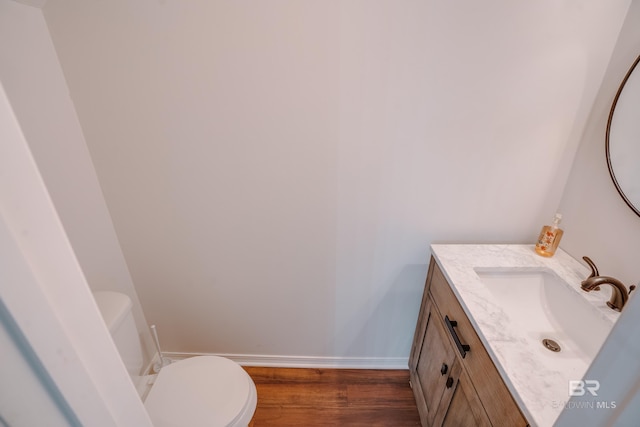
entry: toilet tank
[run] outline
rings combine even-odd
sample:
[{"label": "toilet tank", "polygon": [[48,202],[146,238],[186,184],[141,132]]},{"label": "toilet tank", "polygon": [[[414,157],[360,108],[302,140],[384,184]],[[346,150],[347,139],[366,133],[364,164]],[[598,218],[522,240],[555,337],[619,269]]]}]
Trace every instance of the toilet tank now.
[{"label": "toilet tank", "polygon": [[133,380],[140,376],[143,366],[143,357],[139,334],[134,321],[132,310],[132,300],[126,295],[118,292],[106,291],[96,291],[93,294],[100,311],[109,331],[129,374]]}]

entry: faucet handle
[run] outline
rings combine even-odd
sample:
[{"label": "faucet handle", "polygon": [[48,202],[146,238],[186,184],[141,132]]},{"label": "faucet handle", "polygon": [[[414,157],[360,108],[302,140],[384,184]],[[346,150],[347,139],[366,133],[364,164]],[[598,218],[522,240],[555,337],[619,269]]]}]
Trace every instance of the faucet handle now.
[{"label": "faucet handle", "polygon": [[[583,260],[588,264],[591,269],[591,273],[589,277],[587,278],[592,278],[598,276],[599,276],[599,272],[594,262],[587,256],[583,256]],[[600,286],[596,286],[597,287],[593,288],[594,291],[598,291],[600,290]]]},{"label": "faucet handle", "polygon": [[628,293],[631,294],[632,291],[636,289],[636,285],[630,285]]},{"label": "faucet handle", "polygon": [[588,277],[591,278],[597,276],[599,276],[599,273],[597,268],[594,262],[587,256],[583,256],[583,260],[590,266],[591,270],[591,275]]}]

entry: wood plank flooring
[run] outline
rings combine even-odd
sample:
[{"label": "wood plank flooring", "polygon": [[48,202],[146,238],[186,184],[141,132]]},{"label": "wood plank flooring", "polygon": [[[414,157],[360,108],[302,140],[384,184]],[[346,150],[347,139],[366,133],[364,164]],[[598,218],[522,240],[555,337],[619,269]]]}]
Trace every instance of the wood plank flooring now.
[{"label": "wood plank flooring", "polygon": [[409,385],[409,370],[315,369],[244,367],[256,384],[258,399],[257,409],[249,427],[322,426],[343,426],[347,427],[366,426],[391,426],[395,427],[420,426],[419,416],[412,391]]}]

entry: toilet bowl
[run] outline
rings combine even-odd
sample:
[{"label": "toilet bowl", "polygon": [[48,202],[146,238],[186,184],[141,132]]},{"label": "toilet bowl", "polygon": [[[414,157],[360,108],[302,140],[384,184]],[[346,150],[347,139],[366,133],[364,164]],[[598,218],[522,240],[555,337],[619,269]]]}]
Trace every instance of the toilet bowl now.
[{"label": "toilet bowl", "polygon": [[[236,427],[247,426],[254,414],[257,403],[257,393],[253,381],[240,365],[226,358],[215,356],[195,356],[166,365],[160,371],[155,378],[148,393],[144,388],[137,387],[144,400],[144,405],[155,427]],[[139,378],[143,365],[142,351],[131,310],[132,304],[130,298],[124,294],[107,291],[98,291],[93,293],[95,299],[128,371],[134,382]]]},{"label": "toilet bowl", "polygon": [[247,426],[256,408],[257,396],[254,383],[244,370],[236,363],[226,358],[213,356],[197,356],[173,363],[162,368],[144,403],[146,408],[155,427],[214,426]]}]

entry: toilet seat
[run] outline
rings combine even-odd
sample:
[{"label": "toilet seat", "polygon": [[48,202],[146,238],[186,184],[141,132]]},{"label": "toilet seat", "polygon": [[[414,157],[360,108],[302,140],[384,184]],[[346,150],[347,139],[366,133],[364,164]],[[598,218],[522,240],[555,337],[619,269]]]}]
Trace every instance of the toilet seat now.
[{"label": "toilet seat", "polygon": [[155,427],[214,427],[247,426],[252,417],[257,403],[257,395],[255,386],[249,375],[236,363],[226,358],[214,356],[196,356],[163,367],[145,401],[145,406]]}]

